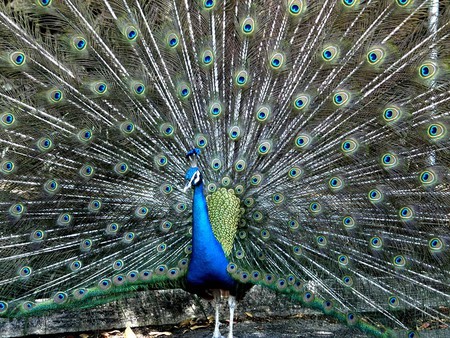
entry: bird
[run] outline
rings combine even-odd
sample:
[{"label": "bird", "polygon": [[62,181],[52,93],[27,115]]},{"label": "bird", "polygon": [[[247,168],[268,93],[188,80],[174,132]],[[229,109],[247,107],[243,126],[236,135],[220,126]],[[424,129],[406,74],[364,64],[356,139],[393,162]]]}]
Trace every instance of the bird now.
[{"label": "bird", "polygon": [[227,298],[230,311],[228,338],[232,338],[235,304],[255,285],[261,285],[375,337],[418,337],[422,321],[447,326],[450,295],[450,190],[449,186],[450,38],[450,5],[444,0],[184,0],[3,0],[0,9],[0,319],[43,315],[70,309],[75,312],[136,294],[142,290],[180,288],[216,303],[214,338],[221,337],[219,322],[220,299]]}]

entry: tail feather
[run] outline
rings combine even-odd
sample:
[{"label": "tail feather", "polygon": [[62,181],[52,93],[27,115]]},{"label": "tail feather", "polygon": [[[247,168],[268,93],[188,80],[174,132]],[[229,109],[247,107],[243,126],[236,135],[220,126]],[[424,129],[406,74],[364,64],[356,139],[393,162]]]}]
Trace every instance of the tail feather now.
[{"label": "tail feather", "polygon": [[[379,324],[406,329],[413,326],[405,314],[411,310],[445,323],[449,293],[448,177],[449,45],[449,5],[435,0],[301,1],[115,1],[10,1],[0,4],[0,142],[2,146],[0,165],[1,209],[0,236],[0,315],[16,316],[65,307],[83,307],[134,294],[139,288],[183,287],[191,250],[192,198],[182,191],[184,173],[189,164],[184,154],[194,147],[202,150],[197,159],[209,195],[221,188],[233,189],[243,209],[230,257],[229,273],[242,283],[260,284],[294,296],[304,303],[377,335],[392,334],[374,327]],[[370,325],[359,318],[367,312],[381,313]]]}]

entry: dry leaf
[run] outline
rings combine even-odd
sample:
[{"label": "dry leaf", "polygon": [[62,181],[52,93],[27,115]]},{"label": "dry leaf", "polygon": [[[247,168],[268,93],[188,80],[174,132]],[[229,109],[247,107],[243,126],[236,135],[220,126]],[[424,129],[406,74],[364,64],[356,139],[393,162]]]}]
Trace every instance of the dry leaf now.
[{"label": "dry leaf", "polygon": [[210,326],[206,325],[198,325],[190,327],[191,330],[196,330],[202,328],[207,328]]},{"label": "dry leaf", "polygon": [[299,313],[297,314],[292,316],[291,318],[303,318],[305,315],[303,313]]},{"label": "dry leaf", "polygon": [[131,324],[127,323],[127,326],[124,333],[124,338],[137,338],[135,334],[130,327],[130,325]]},{"label": "dry leaf", "polygon": [[149,335],[152,336],[158,337],[159,336],[170,336],[173,334],[170,332],[150,332]]},{"label": "dry leaf", "polygon": [[253,318],[253,315],[251,313],[247,312],[245,312],[245,315],[251,318]]},{"label": "dry leaf", "polygon": [[191,319],[187,319],[183,321],[178,324],[179,327],[187,327],[191,325]]}]

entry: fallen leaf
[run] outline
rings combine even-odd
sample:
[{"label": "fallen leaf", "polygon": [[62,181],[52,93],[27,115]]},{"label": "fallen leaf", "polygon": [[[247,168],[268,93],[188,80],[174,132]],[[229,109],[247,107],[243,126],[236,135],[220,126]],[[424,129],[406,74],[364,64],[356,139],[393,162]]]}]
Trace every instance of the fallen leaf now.
[{"label": "fallen leaf", "polygon": [[245,312],[245,315],[251,318],[253,318],[253,315],[251,313],[247,312]]},{"label": "fallen leaf", "polygon": [[149,335],[157,337],[160,336],[170,336],[173,334],[170,332],[150,332]]},{"label": "fallen leaf", "polygon": [[123,337],[126,338],[137,338],[135,334],[132,330],[129,323],[127,323],[127,326],[124,333]]},{"label": "fallen leaf", "polygon": [[293,318],[303,318],[305,315],[303,313],[300,313],[296,314],[290,317]]},{"label": "fallen leaf", "polygon": [[191,330],[196,330],[202,328],[207,328],[210,326],[206,325],[198,325],[190,327]]},{"label": "fallen leaf", "polygon": [[183,321],[178,324],[179,327],[186,327],[191,325],[191,319],[187,319]]}]

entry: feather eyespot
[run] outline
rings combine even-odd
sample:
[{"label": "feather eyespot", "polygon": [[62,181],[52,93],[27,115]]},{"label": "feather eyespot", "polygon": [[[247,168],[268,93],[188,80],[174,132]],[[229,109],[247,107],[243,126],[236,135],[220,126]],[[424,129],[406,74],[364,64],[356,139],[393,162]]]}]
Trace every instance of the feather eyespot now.
[{"label": "feather eyespot", "polygon": [[103,278],[105,279],[100,280],[98,284],[98,287],[102,290],[109,290],[107,289],[111,288],[112,284],[111,280],[107,278]]},{"label": "feather eyespot", "polygon": [[442,240],[440,238],[436,237],[435,237],[431,239],[430,239],[428,243],[428,244],[430,251],[434,252],[438,252],[442,250],[444,248],[444,244]]},{"label": "feather eyespot", "polygon": [[233,126],[229,131],[229,136],[232,141],[236,141],[240,138],[241,134],[241,130],[239,126]]},{"label": "feather eyespot", "polygon": [[132,243],[136,236],[134,232],[128,232],[123,235],[123,241],[127,244],[128,244]]},{"label": "feather eyespot", "polygon": [[396,3],[401,7],[405,7],[411,4],[413,0],[396,0]]},{"label": "feather eyespot", "polygon": [[26,208],[24,204],[20,203],[14,203],[16,204],[12,204],[9,209],[9,214],[13,217],[17,218],[18,219],[22,217],[25,213],[26,212]]},{"label": "feather eyespot", "polygon": [[86,240],[82,240],[80,244],[80,248],[82,252],[87,252],[91,250],[93,243],[91,239],[84,239]]},{"label": "feather eyespot", "polygon": [[262,141],[258,146],[257,150],[259,155],[266,155],[270,153],[272,146],[271,142],[269,141]]},{"label": "feather eyespot", "polygon": [[235,77],[235,82],[238,87],[242,87],[246,85],[248,81],[248,73],[246,70],[242,70],[238,72]]},{"label": "feather eyespot", "polygon": [[339,255],[338,260],[339,264],[342,266],[347,266],[349,263],[349,258],[345,255]]},{"label": "feather eyespot", "polygon": [[348,92],[344,91],[340,91],[333,95],[333,103],[338,107],[346,105],[350,100],[350,95]]},{"label": "feather eyespot", "polygon": [[328,62],[333,60],[334,59],[335,59],[338,54],[338,48],[334,46],[328,46],[327,48],[326,46],[322,52],[322,56],[323,60]]},{"label": "feather eyespot", "polygon": [[12,173],[15,171],[16,167],[14,162],[9,160],[5,160],[0,163],[0,172],[3,174],[7,175]]},{"label": "feather eyespot", "polygon": [[203,3],[203,5],[204,9],[209,10],[213,9],[214,8],[216,3],[215,2],[214,0],[204,0]]},{"label": "feather eyespot", "polygon": [[382,156],[382,165],[387,169],[396,167],[398,164],[398,159],[396,155],[392,153],[387,153],[383,155]]},{"label": "feather eyespot", "polygon": [[429,79],[435,76],[437,72],[438,68],[434,63],[430,62],[426,62],[419,67],[419,75],[424,79]]},{"label": "feather eyespot", "polygon": [[88,164],[86,164],[82,166],[79,171],[80,176],[84,177],[82,178],[88,179],[92,177],[94,173],[94,168],[90,165]]},{"label": "feather eyespot", "polygon": [[160,131],[164,137],[169,137],[173,136],[175,129],[173,125],[169,123],[163,123],[160,128]]},{"label": "feather eyespot", "polygon": [[285,58],[283,54],[279,52],[277,52],[273,54],[270,60],[270,66],[271,68],[276,70],[281,68],[283,66]]},{"label": "feather eyespot", "polygon": [[44,153],[52,149],[54,145],[52,140],[51,139],[47,137],[42,137],[44,138],[40,138],[37,142],[37,146],[39,150],[43,153]]},{"label": "feather eyespot", "polygon": [[385,55],[385,53],[383,49],[379,48],[374,48],[367,53],[367,61],[368,61],[370,65],[375,65],[380,63],[383,59]]},{"label": "feather eyespot", "polygon": [[166,37],[166,42],[169,47],[170,48],[174,49],[175,48],[179,45],[179,38],[177,34],[175,33],[169,33]]},{"label": "feather eyespot", "polygon": [[2,127],[7,128],[11,127],[15,125],[16,121],[15,115],[12,113],[2,113],[4,114],[0,114],[0,122]]},{"label": "feather eyespot", "polygon": [[303,11],[304,7],[303,0],[291,0],[290,2],[289,0],[288,7],[289,13],[294,16],[296,16],[300,15]]},{"label": "feather eyespot", "polygon": [[10,61],[16,66],[21,66],[25,64],[26,58],[25,54],[21,52],[17,51],[10,54]]},{"label": "feather eyespot", "polygon": [[50,179],[49,181],[48,179],[44,185],[44,190],[47,194],[52,195],[53,195],[59,191],[60,186],[57,180],[53,179]]},{"label": "feather eyespot", "polygon": [[406,263],[406,261],[405,257],[401,255],[398,255],[393,258],[394,267],[401,268],[405,267]]},{"label": "feather eyespot", "polygon": [[93,131],[90,129],[85,128],[85,129],[80,130],[77,134],[77,136],[78,140],[84,143],[88,143],[88,142],[92,141],[93,137]]},{"label": "feather eyespot", "polygon": [[76,260],[72,262],[71,262],[69,266],[69,269],[73,272],[79,271],[81,269],[82,265],[81,261],[77,260]]},{"label": "feather eyespot", "polygon": [[438,123],[434,123],[430,125],[429,126],[427,130],[427,134],[430,138],[432,140],[439,140],[445,137],[447,133],[446,127],[442,124]]},{"label": "feather eyespot", "polygon": [[254,174],[250,179],[250,184],[254,186],[256,186],[260,184],[262,180],[262,175],[260,174]]},{"label": "feather eyespot", "polygon": [[353,217],[349,216],[345,216],[342,221],[343,224],[345,228],[350,229],[355,227],[356,223]]},{"label": "feather eyespot", "polygon": [[357,0],[342,0],[342,4],[348,7],[352,7],[356,4]]},{"label": "feather eyespot", "polygon": [[412,208],[408,207],[402,207],[399,211],[399,215],[402,220],[405,221],[409,221],[413,219],[414,217],[414,212]]},{"label": "feather eyespot", "polygon": [[281,193],[275,193],[272,197],[272,201],[277,205],[278,205],[284,202],[285,198],[283,194]]},{"label": "feather eyespot", "polygon": [[304,94],[301,94],[295,98],[293,104],[295,109],[298,110],[302,110],[308,107],[310,100],[309,96]]},{"label": "feather eyespot", "polygon": [[187,83],[183,83],[178,86],[178,94],[181,99],[186,99],[190,96],[191,92],[191,90]]},{"label": "feather eyespot", "polygon": [[271,113],[271,109],[267,106],[261,106],[256,112],[256,118],[258,122],[266,122],[269,118]]},{"label": "feather eyespot", "polygon": [[47,7],[51,5],[52,1],[53,0],[37,0],[38,4],[43,7]]},{"label": "feather eyespot", "polygon": [[381,238],[377,236],[375,236],[371,238],[369,244],[370,242],[370,247],[377,250],[382,248],[383,244],[383,242]]},{"label": "feather eyespot", "polygon": [[31,234],[30,238],[32,242],[41,242],[44,238],[44,231],[40,230],[36,230]]},{"label": "feather eyespot", "polygon": [[246,161],[242,159],[241,159],[237,161],[236,162],[234,166],[235,171],[240,172],[244,171],[246,167]]},{"label": "feather eyespot", "polygon": [[71,214],[67,213],[61,213],[58,218],[57,221],[57,225],[62,226],[67,226],[71,224],[73,220],[73,216]]},{"label": "feather eyespot", "polygon": [[398,107],[392,106],[391,107],[387,107],[383,112],[383,119],[388,123],[393,123],[397,121],[401,118],[402,114],[402,112]]},{"label": "feather eyespot", "polygon": [[216,171],[220,169],[222,167],[222,163],[220,159],[216,158],[212,160],[211,165],[212,169]]},{"label": "feather eyespot", "polygon": [[298,221],[296,220],[289,220],[288,223],[289,229],[293,231],[297,230],[298,228],[299,230],[300,225]]},{"label": "feather eyespot", "polygon": [[295,179],[299,178],[302,174],[303,172],[301,168],[299,167],[293,167],[289,169],[288,174],[289,178],[294,179]]},{"label": "feather eyespot", "polygon": [[381,202],[383,199],[383,195],[381,191],[377,189],[373,189],[369,191],[368,195],[369,201],[375,204]]},{"label": "feather eyespot", "polygon": [[342,279],[343,284],[348,287],[351,287],[353,284],[353,278],[350,276],[344,276]]},{"label": "feather eyespot", "polygon": [[211,117],[215,118],[220,116],[222,113],[222,107],[220,103],[216,102],[212,104],[211,104],[209,109],[209,113]]},{"label": "feather eyespot", "polygon": [[133,26],[129,26],[125,28],[124,33],[124,34],[129,41],[134,41],[137,39],[138,35],[138,30]]},{"label": "feather eyespot", "polygon": [[6,313],[8,309],[8,303],[4,302],[5,301],[0,301],[0,314]]},{"label": "feather eyespot", "polygon": [[295,147],[298,149],[304,149],[308,147],[311,143],[312,142],[312,138],[309,135],[305,134],[301,134],[297,136],[295,140]]},{"label": "feather eyespot", "polygon": [[208,66],[212,64],[213,64],[214,59],[214,55],[212,51],[208,49],[204,51],[203,52],[201,56],[201,61],[204,66]]},{"label": "feather eyespot", "polygon": [[321,204],[318,202],[311,202],[309,206],[309,209],[312,214],[315,215],[319,214],[322,210]]},{"label": "feather eyespot", "polygon": [[340,177],[334,176],[336,177],[331,177],[328,181],[328,185],[331,190],[335,192],[342,190],[344,188],[344,184],[342,179]]},{"label": "feather eyespot", "polygon": [[255,20],[249,17],[244,20],[243,21],[241,25],[241,29],[245,36],[246,35],[250,35],[254,32],[255,26]]},{"label": "feather eyespot", "polygon": [[19,276],[22,278],[29,278],[27,277],[31,276],[32,272],[32,268],[28,266],[26,266],[22,267],[19,271]]},{"label": "feather eyespot", "polygon": [[61,90],[55,89],[48,92],[48,98],[52,103],[56,103],[61,101],[63,98],[63,94]]},{"label": "feather eyespot", "polygon": [[128,164],[125,162],[119,162],[114,166],[114,170],[117,174],[122,175],[126,174],[129,170],[130,169]]},{"label": "feather eyespot", "polygon": [[74,37],[72,40],[72,45],[74,46],[76,50],[81,51],[87,48],[87,42],[85,38],[77,36],[79,37]]},{"label": "feather eyespot", "polygon": [[316,237],[316,241],[319,246],[323,247],[327,246],[328,243],[326,237],[325,237],[321,235],[320,235]]},{"label": "feather eyespot", "polygon": [[138,83],[134,83],[132,89],[133,87],[133,92],[137,95],[143,95],[145,92],[146,87],[145,86],[143,83],[137,82]]}]

